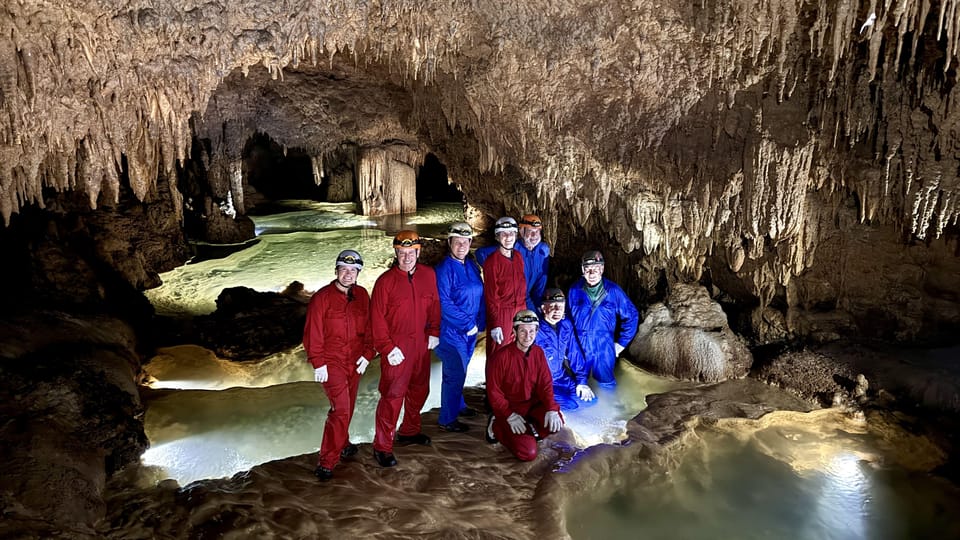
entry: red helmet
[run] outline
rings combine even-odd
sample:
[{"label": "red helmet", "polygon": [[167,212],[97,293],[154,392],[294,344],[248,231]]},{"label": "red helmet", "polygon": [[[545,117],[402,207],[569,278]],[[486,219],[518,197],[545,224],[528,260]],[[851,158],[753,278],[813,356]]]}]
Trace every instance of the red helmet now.
[{"label": "red helmet", "polygon": [[420,237],[415,231],[409,230],[402,230],[393,238],[393,247],[419,247],[422,243]]},{"label": "red helmet", "polygon": [[521,217],[519,228],[522,230],[527,227],[537,229],[542,229],[542,221],[539,216],[532,214],[528,214]]}]

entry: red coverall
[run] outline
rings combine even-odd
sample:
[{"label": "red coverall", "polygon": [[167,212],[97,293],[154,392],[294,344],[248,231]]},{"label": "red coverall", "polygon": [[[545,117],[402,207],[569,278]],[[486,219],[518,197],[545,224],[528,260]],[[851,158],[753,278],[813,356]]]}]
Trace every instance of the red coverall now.
[{"label": "red coverall", "polygon": [[[496,352],[514,340],[512,321],[515,314],[522,309],[526,309],[526,284],[523,258],[518,252],[514,251],[511,258],[507,258],[498,249],[484,261],[484,295],[487,312],[486,326],[487,330],[487,359],[493,358]],[[503,342],[499,346],[490,336],[490,331],[499,326],[503,332]]]},{"label": "red coverall", "polygon": [[328,381],[322,384],[331,406],[326,421],[319,456],[319,465],[332,470],[339,461],[341,452],[348,442],[348,430],[354,411],[360,375],[356,371],[356,362],[361,355],[371,361],[375,355],[372,345],[372,337],[367,328],[370,300],[367,290],[357,284],[351,288],[349,295],[339,290],[334,281],[314,293],[308,307],[303,339],[304,346],[308,359],[315,369],[327,365]]},{"label": "red coverall", "polygon": [[[421,432],[421,410],[429,393],[430,373],[430,352],[428,348],[428,336],[439,337],[441,316],[438,290],[434,270],[427,266],[417,264],[412,275],[395,266],[391,267],[378,278],[373,289],[370,318],[374,345],[381,357],[380,399],[377,407],[375,436],[373,447],[377,451],[391,453],[401,406],[404,410],[404,420],[399,429],[400,435],[411,436]],[[398,366],[391,366],[386,358],[394,347],[399,347],[405,358]]]},{"label": "red coverall", "polygon": [[493,428],[494,436],[521,461],[531,461],[537,456],[537,439],[528,432],[519,435],[512,432],[507,419],[513,413],[517,413],[534,425],[540,435],[545,436],[550,433],[543,423],[546,412],[560,410],[554,399],[552,379],[544,352],[538,345],[533,344],[526,354],[514,345],[503,347],[486,366],[486,387],[487,395],[495,417]]}]

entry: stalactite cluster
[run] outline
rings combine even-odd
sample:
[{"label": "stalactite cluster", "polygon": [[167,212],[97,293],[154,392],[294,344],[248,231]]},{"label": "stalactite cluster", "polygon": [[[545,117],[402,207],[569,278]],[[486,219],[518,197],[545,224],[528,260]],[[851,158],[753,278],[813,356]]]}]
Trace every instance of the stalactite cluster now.
[{"label": "stalactite cluster", "polygon": [[[414,166],[426,151],[457,152],[452,140],[467,136],[475,145],[450,173],[466,192],[494,192],[512,212],[535,209],[546,216],[548,239],[554,239],[570,214],[576,223],[598,222],[626,252],[639,250],[655,264],[675,263],[681,275],[699,277],[706,257],[724,253],[730,269],[767,268],[762,277],[784,284],[813,263],[818,232],[808,199],[810,191],[857,194],[861,221],[891,223],[918,239],[937,238],[960,219],[960,131],[954,70],[960,45],[960,0],[724,0],[645,2],[478,3],[464,0],[379,2],[292,0],[280,3],[212,2],[53,5],[30,0],[0,9],[0,207],[5,221],[24,204],[43,204],[42,189],[86,191],[92,205],[116,199],[123,180],[140,200],[150,197],[157,181],[173,182],[176,163],[188,157],[192,136],[210,141],[206,162],[215,194],[243,209],[242,150],[247,139],[258,130],[321,159],[346,139],[361,145],[402,143],[418,156],[400,160]],[[503,179],[506,170],[518,171],[527,187],[483,182],[490,174]],[[769,248],[778,260],[759,262]]]}]

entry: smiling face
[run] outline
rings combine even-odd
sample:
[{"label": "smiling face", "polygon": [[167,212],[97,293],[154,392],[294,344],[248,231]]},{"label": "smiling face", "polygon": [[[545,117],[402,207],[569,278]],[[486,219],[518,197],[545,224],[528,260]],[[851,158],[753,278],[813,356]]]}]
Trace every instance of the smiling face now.
[{"label": "smiling face", "polygon": [[524,246],[529,250],[533,249],[542,241],[542,231],[540,228],[530,227],[524,227],[521,231]]},{"label": "smiling face", "polygon": [[346,289],[356,284],[357,278],[359,273],[358,269],[346,265],[336,266],[336,280],[342,287]]},{"label": "smiling face", "polygon": [[541,307],[545,320],[551,324],[555,324],[564,318],[565,302],[561,301],[551,301],[549,302],[544,302]]},{"label": "smiling face", "polygon": [[517,239],[517,235],[516,231],[504,231],[497,233],[496,238],[501,247],[506,250],[512,250],[515,244]]},{"label": "smiling face", "polygon": [[472,242],[472,238],[458,237],[450,237],[449,242],[451,255],[456,259],[460,261],[463,261],[469,252]]},{"label": "smiling face", "polygon": [[538,331],[538,325],[535,323],[523,323],[517,325],[515,328],[517,347],[526,352],[534,342]]},{"label": "smiling face", "polygon": [[416,264],[419,253],[419,247],[395,247],[395,252],[397,260],[398,266],[400,269],[406,272],[413,270]]},{"label": "smiling face", "polygon": [[604,270],[604,264],[592,264],[582,267],[583,276],[588,286],[592,287],[596,285],[601,281]]}]

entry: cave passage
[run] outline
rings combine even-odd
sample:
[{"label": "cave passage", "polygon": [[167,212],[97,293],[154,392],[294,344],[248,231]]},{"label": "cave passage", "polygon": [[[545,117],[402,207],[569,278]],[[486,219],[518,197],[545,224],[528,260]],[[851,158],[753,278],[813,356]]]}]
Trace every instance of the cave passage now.
[{"label": "cave passage", "polygon": [[[182,485],[200,479],[226,477],[267,461],[318,451],[329,403],[314,379],[302,345],[259,361],[238,362],[220,359],[199,346],[180,346],[160,350],[144,367],[153,388],[175,390],[148,401],[144,425],[152,446],[142,458],[145,464],[159,468],[158,476],[174,478]],[[333,279],[332,263],[340,249],[353,248],[361,252],[366,264],[357,281],[369,290],[394,259],[388,233],[367,218],[351,213],[349,204],[290,201],[299,210],[255,218],[261,242],[223,258],[180,267],[162,275],[164,286],[146,292],[158,311],[167,315],[197,315],[214,311],[219,293],[226,287],[245,286],[264,291],[278,291],[296,279],[312,292]],[[645,407],[645,395],[669,390],[682,384],[653,376],[623,361],[618,368],[619,385],[616,393],[602,393],[598,404],[564,415],[580,446],[619,442],[626,436],[626,422]],[[379,364],[375,360],[360,381],[355,415],[350,428],[351,440],[357,444],[373,440]],[[402,226],[442,232],[450,221],[462,220],[462,209],[457,202],[431,205],[408,217]],[[466,386],[478,386],[484,381],[485,347],[481,339],[469,365]],[[434,356],[431,374],[431,391],[423,410],[440,407],[441,364]]]}]

